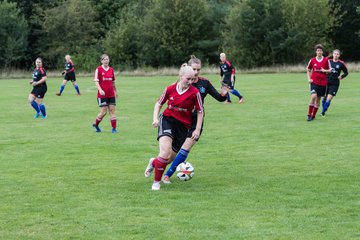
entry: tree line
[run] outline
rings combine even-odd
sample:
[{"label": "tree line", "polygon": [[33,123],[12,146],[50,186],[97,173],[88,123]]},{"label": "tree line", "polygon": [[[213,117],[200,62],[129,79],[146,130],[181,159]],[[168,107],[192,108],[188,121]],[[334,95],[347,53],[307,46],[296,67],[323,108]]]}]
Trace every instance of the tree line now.
[{"label": "tree line", "polygon": [[194,54],[206,64],[218,64],[219,52],[225,52],[230,60],[239,67],[248,68],[281,64],[293,64],[304,63],[314,53],[313,46],[318,43],[322,43],[328,51],[338,47],[343,53],[342,57],[347,61],[360,61],[360,0],[209,0],[140,0],[134,1],[118,0],[0,0],[0,63],[3,68],[31,69],[35,57],[42,57],[47,68],[56,69],[63,67],[65,54],[72,55],[78,69],[91,72],[99,63],[99,56],[103,53],[109,54],[113,66],[121,70],[148,67],[160,67],[177,66]]}]

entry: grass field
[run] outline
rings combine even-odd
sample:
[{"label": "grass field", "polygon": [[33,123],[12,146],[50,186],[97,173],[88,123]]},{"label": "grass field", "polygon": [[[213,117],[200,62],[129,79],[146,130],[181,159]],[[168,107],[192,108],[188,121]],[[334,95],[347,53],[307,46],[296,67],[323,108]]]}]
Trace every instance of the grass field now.
[{"label": "grass field", "polygon": [[[34,112],[27,102],[27,97],[31,89],[26,80],[0,80],[0,154],[0,239],[225,239],[360,239],[360,166],[359,162],[360,118],[359,101],[360,73],[351,74],[344,81],[325,118],[319,116],[312,122],[306,122],[307,106],[309,98],[307,81],[305,74],[250,74],[238,76],[237,87],[245,97],[245,103],[228,105],[217,102],[209,96],[205,100],[206,115],[203,135],[187,159],[196,169],[194,179],[188,182],[182,182],[174,178],[172,184],[163,186],[160,192],[151,191],[151,179],[145,179],[143,173],[149,158],[159,153],[156,138],[157,130],[151,127],[153,105],[165,86],[175,81],[176,77],[117,77],[119,93],[117,110],[119,134],[112,134],[108,115],[102,123],[103,133],[95,133],[91,126],[98,112],[96,101],[96,88],[90,77],[77,80],[83,96],[76,96],[74,88],[68,83],[62,97],[55,96],[62,79],[48,78],[48,92],[44,100],[48,113],[48,119],[33,119]],[[209,75],[214,85],[218,87],[217,76]]]}]

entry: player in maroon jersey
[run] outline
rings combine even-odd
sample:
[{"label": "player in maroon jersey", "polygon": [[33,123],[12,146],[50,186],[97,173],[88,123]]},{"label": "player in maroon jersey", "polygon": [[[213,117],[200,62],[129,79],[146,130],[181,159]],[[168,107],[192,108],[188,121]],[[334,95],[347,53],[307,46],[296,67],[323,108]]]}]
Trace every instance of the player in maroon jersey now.
[{"label": "player in maroon jersey", "polygon": [[76,82],[75,69],[73,62],[70,55],[66,55],[65,58],[66,61],[65,66],[65,71],[61,74],[64,75],[64,79],[60,87],[60,91],[57,93],[55,94],[60,97],[68,81],[71,81],[74,87],[77,92],[77,95],[80,96],[80,91],[78,86]]},{"label": "player in maroon jersey", "polygon": [[112,133],[117,133],[116,124],[116,119],[115,110],[117,94],[115,83],[115,76],[113,68],[109,66],[110,59],[108,55],[104,54],[101,57],[101,63],[103,64],[96,69],[94,79],[96,86],[98,90],[97,97],[98,105],[100,108],[100,112],[96,118],[93,126],[96,130],[96,132],[101,132],[99,125],[108,111],[110,115],[110,120],[112,128]]},{"label": "player in maroon jersey", "polygon": [[220,83],[221,83],[223,87],[224,85],[230,88],[230,93],[227,94],[227,99],[226,103],[231,103],[230,94],[231,93],[239,98],[239,99],[238,103],[242,103],[244,100],[243,96],[234,88],[235,84],[235,69],[234,67],[226,57],[226,53],[221,53],[220,56],[220,74],[221,78]]},{"label": "player in maroon jersey", "polygon": [[311,93],[308,111],[308,116],[307,121],[312,121],[315,117],[319,107],[321,98],[325,96],[326,91],[327,79],[327,73],[331,72],[330,65],[328,58],[323,56],[323,47],[320,43],[315,46],[316,57],[312,58],[309,62],[307,68],[307,77],[310,84],[310,93]]},{"label": "player in maroon jersey", "polygon": [[38,118],[41,114],[41,117],[45,119],[47,117],[45,105],[43,103],[43,99],[47,91],[46,76],[46,72],[43,67],[43,63],[41,58],[37,58],[35,62],[36,66],[36,67],[33,72],[33,78],[29,83],[34,87],[28,97],[29,102],[36,112],[34,118]]},{"label": "player in maroon jersey", "polygon": [[[160,190],[160,184],[163,173],[172,155],[173,155],[179,151],[187,136],[188,130],[191,125],[191,116],[194,109],[197,111],[197,122],[196,127],[192,134],[191,138],[195,140],[199,138],[203,119],[203,109],[201,96],[198,90],[191,85],[195,78],[195,74],[192,68],[186,64],[182,64],[179,74],[179,80],[165,89],[163,93],[154,106],[153,119],[152,127],[158,127],[159,154],[156,158],[151,158],[145,172],[145,177],[150,177],[152,171],[155,170],[154,179],[152,190]],[[161,108],[167,102],[168,106],[160,116],[159,115]]]},{"label": "player in maroon jersey", "polygon": [[[202,99],[203,105],[205,97],[209,94],[215,99],[220,102],[226,101],[229,88],[225,86],[223,86],[220,93],[216,90],[208,79],[199,76],[201,68],[201,60],[192,55],[188,62],[189,66],[191,66],[195,73],[195,79],[192,85],[198,89],[200,93]],[[195,110],[192,115],[192,123],[187,135],[187,137],[179,152],[178,152],[176,156],[172,156],[171,159],[175,159],[174,160],[164,176],[163,183],[170,184],[170,178],[176,170],[177,166],[181,163],[185,161],[192,147],[197,141],[198,139],[191,138],[193,132],[196,128],[197,122],[197,115]],[[200,132],[202,132],[202,127]]]}]

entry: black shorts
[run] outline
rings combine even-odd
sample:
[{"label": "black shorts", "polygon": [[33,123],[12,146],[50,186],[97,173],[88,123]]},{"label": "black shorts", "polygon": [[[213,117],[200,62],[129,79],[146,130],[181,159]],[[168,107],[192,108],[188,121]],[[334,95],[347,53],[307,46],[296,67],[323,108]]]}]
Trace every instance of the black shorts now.
[{"label": "black shorts", "polygon": [[172,117],[168,117],[163,115],[161,115],[158,130],[158,135],[157,139],[158,141],[160,137],[164,136],[168,136],[172,138],[172,150],[177,153],[181,148],[181,147],[185,141],[187,136],[188,130],[183,123],[176,119]]},{"label": "black shorts", "polygon": [[312,94],[316,93],[317,95],[317,96],[321,97],[325,96],[326,90],[326,86],[322,86],[312,83],[310,85],[310,93]]},{"label": "black shorts", "polygon": [[116,103],[116,98],[114,97],[110,97],[112,98],[97,98],[98,105],[99,107],[103,107],[111,105],[114,105],[115,107]]},{"label": "black shorts", "polygon": [[73,82],[77,81],[76,80],[75,72],[69,72],[65,74],[64,79],[65,80]]},{"label": "black shorts", "polygon": [[234,83],[231,82],[231,77],[224,77],[222,84],[223,87],[224,85],[230,88],[230,89],[234,89],[235,81],[235,75],[234,77]]},{"label": "black shorts", "polygon": [[[190,128],[188,129],[187,138],[191,138],[193,133],[196,128],[197,122],[197,114],[193,114],[192,116],[192,120]],[[202,122],[202,124],[199,137],[197,137],[199,138],[195,140],[198,141],[200,137],[203,130],[203,126],[204,122]]]},{"label": "black shorts", "polygon": [[339,84],[330,84],[329,86],[328,84],[326,91],[326,95],[331,94],[329,95],[336,96],[337,93],[339,88]]},{"label": "black shorts", "polygon": [[43,85],[41,86],[37,86],[33,87],[32,92],[31,90],[31,94],[35,96],[37,98],[44,98],[45,95],[47,91],[47,85]]}]

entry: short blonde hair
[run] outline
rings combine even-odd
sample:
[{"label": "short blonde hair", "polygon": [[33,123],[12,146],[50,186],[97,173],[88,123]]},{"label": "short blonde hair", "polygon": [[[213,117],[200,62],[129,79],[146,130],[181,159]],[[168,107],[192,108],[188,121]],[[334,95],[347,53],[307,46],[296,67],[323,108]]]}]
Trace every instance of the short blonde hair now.
[{"label": "short blonde hair", "polygon": [[220,57],[226,57],[226,54],[224,53],[220,53]]},{"label": "short blonde hair", "polygon": [[191,66],[190,67],[187,63],[183,63],[181,66],[180,70],[179,71],[179,77],[180,77],[188,73],[195,74],[194,71]]}]

